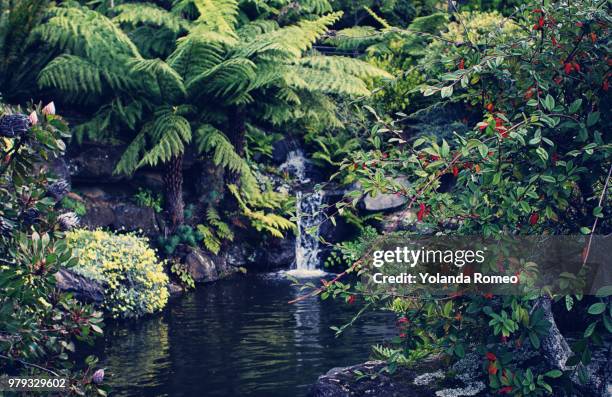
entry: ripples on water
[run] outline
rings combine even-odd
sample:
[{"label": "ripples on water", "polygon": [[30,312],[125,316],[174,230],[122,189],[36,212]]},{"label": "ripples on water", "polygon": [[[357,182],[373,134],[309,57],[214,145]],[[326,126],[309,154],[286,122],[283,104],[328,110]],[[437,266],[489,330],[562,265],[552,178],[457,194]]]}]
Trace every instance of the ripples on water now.
[{"label": "ripples on water", "polygon": [[338,302],[310,298],[291,305],[286,302],[298,296],[298,290],[277,274],[246,277],[200,286],[197,290],[171,302],[162,315],[130,324],[114,324],[106,328],[106,339],[98,354],[102,356],[104,365],[113,376],[111,382],[116,396],[244,396],[281,397],[304,396],[317,377],[333,367],[350,365],[366,360],[370,353],[370,346],[392,336],[393,320],[386,314],[369,315],[337,339],[329,326],[340,325],[349,320],[358,308]]}]

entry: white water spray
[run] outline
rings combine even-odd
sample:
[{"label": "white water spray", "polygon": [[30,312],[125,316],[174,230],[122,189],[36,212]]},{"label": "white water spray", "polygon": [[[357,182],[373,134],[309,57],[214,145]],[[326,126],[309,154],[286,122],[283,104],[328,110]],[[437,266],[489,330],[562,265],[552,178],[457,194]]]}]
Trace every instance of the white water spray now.
[{"label": "white water spray", "polygon": [[[295,263],[293,269],[287,273],[297,277],[316,277],[324,275],[324,271],[317,269],[319,262],[319,226],[322,220],[321,207],[323,200],[323,195],[322,191],[304,192],[299,189],[296,193],[296,206],[298,229],[295,246]],[[307,185],[310,181],[306,174],[306,167],[307,161],[301,150],[294,150],[289,153],[286,161],[279,169],[293,173],[301,185]]]}]

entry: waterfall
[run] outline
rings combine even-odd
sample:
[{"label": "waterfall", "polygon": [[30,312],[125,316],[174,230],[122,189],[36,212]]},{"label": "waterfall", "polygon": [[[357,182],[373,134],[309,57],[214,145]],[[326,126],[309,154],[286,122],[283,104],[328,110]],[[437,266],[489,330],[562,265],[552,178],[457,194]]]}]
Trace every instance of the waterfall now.
[{"label": "waterfall", "polygon": [[313,277],[325,274],[325,272],[317,269],[319,262],[319,226],[322,220],[321,210],[323,199],[323,193],[320,191],[304,191],[311,181],[308,177],[306,170],[307,160],[301,150],[294,150],[288,153],[286,161],[280,166],[280,170],[293,174],[299,183],[298,189],[303,189],[296,191],[296,211],[298,228],[295,245],[295,261],[293,269],[288,273],[297,277]]}]

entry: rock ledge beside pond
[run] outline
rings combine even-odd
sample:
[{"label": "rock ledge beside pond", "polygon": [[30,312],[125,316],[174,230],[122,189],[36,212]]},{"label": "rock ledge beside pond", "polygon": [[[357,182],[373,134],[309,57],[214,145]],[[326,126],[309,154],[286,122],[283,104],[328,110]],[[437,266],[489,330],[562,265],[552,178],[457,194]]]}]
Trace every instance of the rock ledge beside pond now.
[{"label": "rock ledge beside pond", "polygon": [[392,375],[383,370],[386,364],[382,361],[372,361],[348,367],[335,368],[320,376],[310,392],[310,397],[359,397],[363,396],[390,397],[403,397],[407,396],[436,397],[486,396],[484,383],[476,379],[475,372],[478,362],[470,358],[460,363],[464,372],[457,376],[447,376],[451,373],[459,373],[455,367],[458,363],[449,368],[444,368],[444,364],[439,357],[423,361],[417,368],[408,368],[400,367]]}]

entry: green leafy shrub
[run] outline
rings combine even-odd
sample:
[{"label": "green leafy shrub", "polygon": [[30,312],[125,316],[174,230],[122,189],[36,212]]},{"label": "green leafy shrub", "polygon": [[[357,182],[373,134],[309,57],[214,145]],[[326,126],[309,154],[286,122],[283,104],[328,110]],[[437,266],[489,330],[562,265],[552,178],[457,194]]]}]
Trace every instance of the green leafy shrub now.
[{"label": "green leafy shrub", "polygon": [[[30,117],[21,113],[20,109],[0,105],[0,205],[0,373],[33,376],[47,376],[52,372],[69,379],[71,391],[81,395],[105,395],[106,385],[101,388],[90,382],[96,359],[88,359],[82,371],[74,368],[75,360],[72,354],[77,348],[77,342],[92,343],[96,337],[102,334],[102,314],[91,306],[79,303],[72,296],[58,292],[55,288],[55,276],[59,269],[74,266],[76,259],[64,240],[62,231],[71,225],[56,209],[56,198],[49,194],[55,181],[45,167],[34,167],[44,159],[52,159],[62,155],[65,146],[63,140],[69,137],[67,125],[48,105],[42,113],[40,106],[28,110]],[[2,19],[11,15],[10,11]]]},{"label": "green leafy shrub", "polygon": [[[443,140],[436,134],[416,138],[404,136],[402,129],[378,117],[375,128],[388,130],[382,151],[374,150],[355,153],[340,165],[341,173],[352,175],[362,188],[352,196],[353,204],[338,202],[338,209],[354,205],[363,194],[396,194],[408,198],[407,208],[394,216],[431,229],[432,233],[490,237],[520,235],[610,234],[611,230],[609,193],[612,171],[612,155],[609,86],[611,60],[609,55],[611,18],[606,8],[588,1],[524,4],[508,22],[496,14],[479,20],[479,15],[456,14],[460,21],[448,29],[452,35],[429,48],[439,48],[425,67],[429,82],[421,88],[431,106],[454,104],[464,106],[466,131]],[[359,300],[368,308],[391,310],[397,315],[399,334],[390,344],[399,354],[378,349],[379,356],[393,356],[396,362],[409,361],[416,351],[436,351],[456,360],[471,352],[482,357],[482,380],[488,383],[491,394],[530,396],[575,394],[571,383],[577,379],[584,385],[590,377],[586,369],[595,350],[612,333],[612,289],[608,286],[600,289],[587,311],[582,335],[571,347],[573,355],[560,370],[554,360],[545,360],[546,367],[535,369],[513,354],[517,345],[545,358],[552,348],[541,341],[557,332],[549,320],[554,319],[547,301],[550,290],[500,296],[450,294],[444,297],[397,295],[392,290],[373,294],[362,283],[342,282],[339,277],[314,291],[323,298],[338,297],[353,303]],[[516,268],[522,289],[538,276],[536,265],[525,260]],[[570,295],[562,291],[551,298],[564,301],[570,310],[573,301],[583,299],[583,293]],[[409,238],[419,232],[399,232],[399,223],[384,230],[386,234]],[[348,268],[347,273],[358,273],[368,264],[363,255]],[[587,244],[578,280],[589,268]],[[393,184],[398,174],[408,178],[408,185]],[[441,189],[443,178],[453,180],[450,189]],[[447,220],[459,220],[455,228],[447,227]],[[504,26],[515,26],[510,35]]]},{"label": "green leafy shrub", "polygon": [[81,217],[85,215],[87,211],[85,204],[82,202],[66,196],[67,197],[62,198],[61,202],[61,206],[65,209],[71,210],[79,216]]},{"label": "green leafy shrub", "polygon": [[145,189],[139,188],[138,192],[134,196],[134,200],[137,205],[143,207],[152,208],[156,213],[160,213],[163,208],[163,200],[162,196],[158,193],[154,193],[149,190]]},{"label": "green leafy shrub", "polygon": [[78,253],[79,263],[73,270],[79,274],[107,285],[107,291],[103,306],[114,317],[121,317],[128,318],[141,316],[159,311],[166,305],[169,295],[167,288],[168,278],[163,269],[163,263],[159,261],[154,250],[149,247],[147,239],[130,234],[118,235],[100,230],[92,231],[81,229],[67,233],[67,244]]},{"label": "green leafy shrub", "polygon": [[195,282],[193,278],[190,273],[186,270],[185,265],[179,262],[173,262],[170,268],[171,273],[180,283],[184,287],[191,289],[195,288]]},{"label": "green leafy shrub", "polygon": [[198,241],[202,241],[204,237],[201,232],[193,228],[192,226],[184,224],[178,227],[175,233],[166,237],[162,236],[158,236],[157,242],[165,254],[169,256],[172,255],[180,244],[184,244],[194,248],[198,246]]}]

